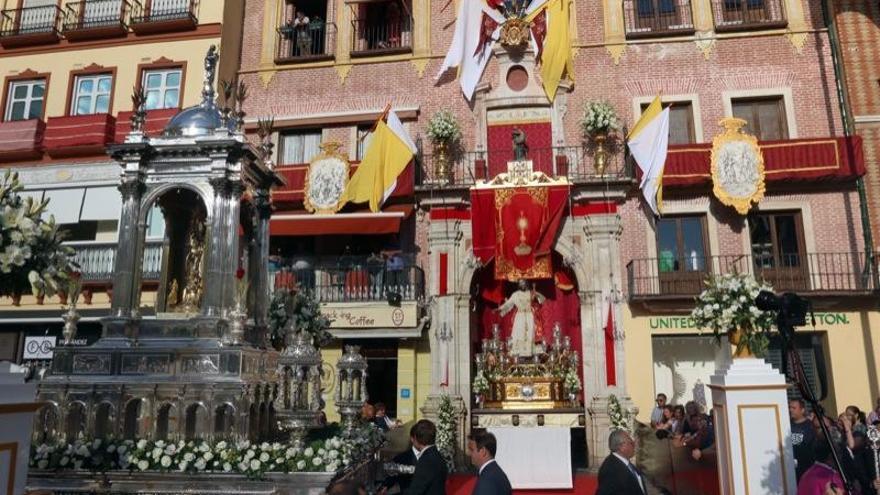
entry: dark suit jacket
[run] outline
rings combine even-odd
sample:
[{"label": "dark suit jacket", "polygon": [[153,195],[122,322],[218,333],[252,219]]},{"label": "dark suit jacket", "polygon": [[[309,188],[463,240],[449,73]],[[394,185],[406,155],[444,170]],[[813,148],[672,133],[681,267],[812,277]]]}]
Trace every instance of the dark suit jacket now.
[{"label": "dark suit jacket", "polygon": [[[398,485],[401,492],[405,492],[411,482],[413,475],[402,473],[394,476],[388,477],[384,480],[383,485],[388,488]],[[394,456],[392,460],[394,463],[411,466],[415,466],[417,462],[415,455],[411,447],[408,447],[406,450]]]},{"label": "dark suit jacket", "polygon": [[[612,454],[610,454],[601,465],[598,476],[598,488],[595,495],[645,495],[637,479],[623,463],[623,462]],[[648,486],[644,476],[640,473],[643,485]]]},{"label": "dark suit jacket", "polygon": [[445,495],[445,485],[447,474],[447,467],[444,460],[435,446],[430,446],[423,451],[416,464],[416,468],[409,486],[403,493],[405,495]]},{"label": "dark suit jacket", "polygon": [[511,495],[512,491],[511,485],[506,475],[497,462],[489,462],[479,475],[477,482],[472,492],[472,495]]}]

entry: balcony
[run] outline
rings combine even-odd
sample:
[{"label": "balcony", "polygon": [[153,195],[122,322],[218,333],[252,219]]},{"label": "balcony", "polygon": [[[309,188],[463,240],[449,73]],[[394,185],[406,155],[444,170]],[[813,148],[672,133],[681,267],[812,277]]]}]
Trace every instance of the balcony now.
[{"label": "balcony", "polygon": [[[84,285],[99,285],[103,283],[111,283],[113,279],[117,246],[117,242],[69,242],[65,244],[75,249],[74,261],[78,264]],[[159,280],[162,268],[163,250],[163,240],[157,240],[151,241],[147,240],[144,247],[142,280],[155,282]]]},{"label": "balcony", "polygon": [[712,0],[712,7],[716,32],[763,29],[785,28],[787,24],[782,0]]},{"label": "balcony", "polygon": [[336,43],[336,25],[332,23],[314,22],[305,27],[296,27],[284,25],[277,29],[277,38],[275,64],[290,64],[328,60],[332,60],[334,56]]},{"label": "balcony", "polygon": [[0,30],[0,45],[4,48],[14,48],[31,45],[45,44],[58,42],[61,38],[61,30],[62,10],[56,5],[49,5],[45,6],[29,7],[3,10]]},{"label": "balcony", "polygon": [[[147,110],[143,129],[145,134],[149,136],[155,136],[160,134],[172,117],[179,112],[179,108],[170,108],[166,109]],[[125,141],[126,135],[131,131],[131,121],[132,111],[119,112],[116,119],[115,126],[115,136],[112,142],[121,143]]]},{"label": "balcony", "polygon": [[28,120],[0,122],[0,159],[9,160],[16,160],[35,159],[41,157],[43,141],[46,125],[41,119],[32,119]]},{"label": "balcony", "polygon": [[411,17],[401,17],[397,20],[384,19],[380,20],[353,19],[352,26],[353,31],[351,50],[351,56],[356,57],[385,55],[411,52],[413,39],[412,27],[413,22]]},{"label": "balcony", "polygon": [[105,146],[111,142],[114,136],[116,119],[111,114],[94,114],[87,115],[56,117],[50,117],[47,122],[44,140],[44,148],[51,157],[62,157],[79,156],[97,153],[104,153]]},{"label": "balcony", "polygon": [[400,255],[397,261],[361,256],[344,256],[333,258],[299,258],[295,261],[286,260],[274,265],[270,264],[270,286],[273,290],[282,288],[291,289],[295,287],[312,292],[317,300],[322,303],[367,302],[385,302],[398,298],[403,301],[415,301],[424,297],[424,274],[421,268],[414,265],[413,255]]},{"label": "balcony", "polygon": [[[488,180],[507,170],[507,162],[513,159],[513,154],[511,149],[476,151],[454,153],[448,159],[445,174],[438,158],[432,155],[421,155],[417,161],[416,187],[422,189],[444,189],[467,188],[482,180]],[[528,157],[533,163],[533,169],[551,176],[564,176],[574,183],[600,183],[608,181],[632,181],[634,168],[631,158],[621,152],[608,154],[606,167],[603,173],[599,174],[594,165],[594,150],[589,146],[568,146],[567,147],[535,148],[529,150]]]},{"label": "balcony", "polygon": [[704,282],[708,277],[729,273],[753,273],[757,279],[766,281],[777,291],[788,291],[817,296],[854,295],[865,295],[878,288],[876,279],[865,272],[865,253],[809,253],[778,256],[730,255],[703,257],[694,256],[683,259],[666,258],[656,259],[634,259],[627,264],[628,291],[630,300],[690,299],[699,294],[705,286]]},{"label": "balcony", "polygon": [[631,39],[653,37],[688,35],[695,33],[692,17],[690,0],[624,0],[624,9],[626,37]]},{"label": "balcony", "polygon": [[131,7],[127,0],[84,0],[67,4],[63,26],[65,39],[73,41],[125,36],[128,30],[127,25]]},{"label": "balcony", "polygon": [[144,5],[134,4],[132,10],[130,27],[137,35],[151,34],[165,32],[196,29],[198,22],[198,14],[199,0],[147,0]]}]

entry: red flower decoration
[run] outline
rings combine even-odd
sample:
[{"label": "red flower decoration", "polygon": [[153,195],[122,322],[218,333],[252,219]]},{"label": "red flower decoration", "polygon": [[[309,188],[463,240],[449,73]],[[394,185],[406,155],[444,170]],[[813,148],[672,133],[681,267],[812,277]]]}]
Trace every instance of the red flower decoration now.
[{"label": "red flower decoration", "polygon": [[239,279],[239,280],[243,278],[245,274],[245,270],[243,268],[239,267],[236,272],[236,278]]}]

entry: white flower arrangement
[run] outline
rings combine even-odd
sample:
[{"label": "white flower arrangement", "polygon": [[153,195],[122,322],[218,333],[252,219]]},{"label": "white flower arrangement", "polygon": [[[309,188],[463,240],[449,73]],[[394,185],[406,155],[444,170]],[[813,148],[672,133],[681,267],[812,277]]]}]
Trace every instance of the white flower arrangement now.
[{"label": "white flower arrangement", "polygon": [[615,395],[611,394],[608,398],[608,412],[611,425],[611,430],[620,430],[629,431],[631,424],[629,412],[624,409]]},{"label": "white flower arrangement", "polygon": [[[286,444],[265,442],[258,444],[245,441],[233,444],[225,441],[213,443],[202,440],[173,442],[145,440],[78,440],[70,444],[41,444],[32,448],[30,463],[31,468],[47,470],[86,470],[94,472],[103,472],[112,470],[204,473],[217,472],[235,473],[257,478],[268,472],[292,473],[299,472],[338,472],[379,448],[385,440],[384,436],[369,432],[349,440],[337,436],[312,442],[304,449],[298,449]],[[371,425],[365,425],[362,430],[379,430]]]},{"label": "white flower arrangement", "polygon": [[738,329],[743,332],[737,347],[744,346],[759,356],[765,354],[769,340],[767,335],[774,323],[775,313],[760,311],[755,304],[755,298],[761,290],[774,291],[769,284],[757,281],[752,275],[733,273],[713,277],[706,281],[706,288],[695,298],[695,306],[690,315],[699,329],[711,329],[716,338]]},{"label": "white flower arrangement", "polygon": [[0,296],[15,296],[30,292],[36,295],[52,296],[58,292],[67,289],[70,274],[75,268],[72,258],[74,254],[73,249],[62,245],[62,237],[52,215],[47,221],[41,218],[49,201],[36,202],[31,198],[23,198],[18,194],[24,189],[16,174],[7,170],[0,184]]},{"label": "white flower arrangement", "polygon": [[455,454],[456,442],[457,420],[453,406],[450,397],[445,394],[441,398],[438,413],[438,420],[436,440],[436,444],[438,449],[445,461],[449,472],[455,471]]},{"label": "white flower arrangement", "polygon": [[604,100],[590,101],[585,104],[582,117],[580,123],[583,133],[587,135],[606,134],[614,130],[619,129],[620,123],[615,109],[612,104]]},{"label": "white flower arrangement", "polygon": [[433,115],[429,121],[426,132],[427,136],[435,143],[451,143],[460,139],[462,135],[460,126],[455,116],[449,110],[440,110]]},{"label": "white flower arrangement", "polygon": [[564,387],[568,393],[575,394],[581,391],[582,387],[581,381],[579,377],[575,368],[569,367],[564,376]]},{"label": "white flower arrangement", "polygon": [[477,394],[484,394],[489,391],[490,386],[487,378],[483,370],[479,370],[476,375],[473,381],[472,386],[473,392]]}]

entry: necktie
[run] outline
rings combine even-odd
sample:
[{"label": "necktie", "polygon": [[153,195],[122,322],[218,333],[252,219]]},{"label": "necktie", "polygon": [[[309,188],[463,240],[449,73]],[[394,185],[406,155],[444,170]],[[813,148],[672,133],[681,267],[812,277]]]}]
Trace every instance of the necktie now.
[{"label": "necktie", "polygon": [[643,488],[640,475],[638,471],[632,463],[627,463],[627,466],[632,474],[635,476],[640,488],[644,493],[644,488]]}]

